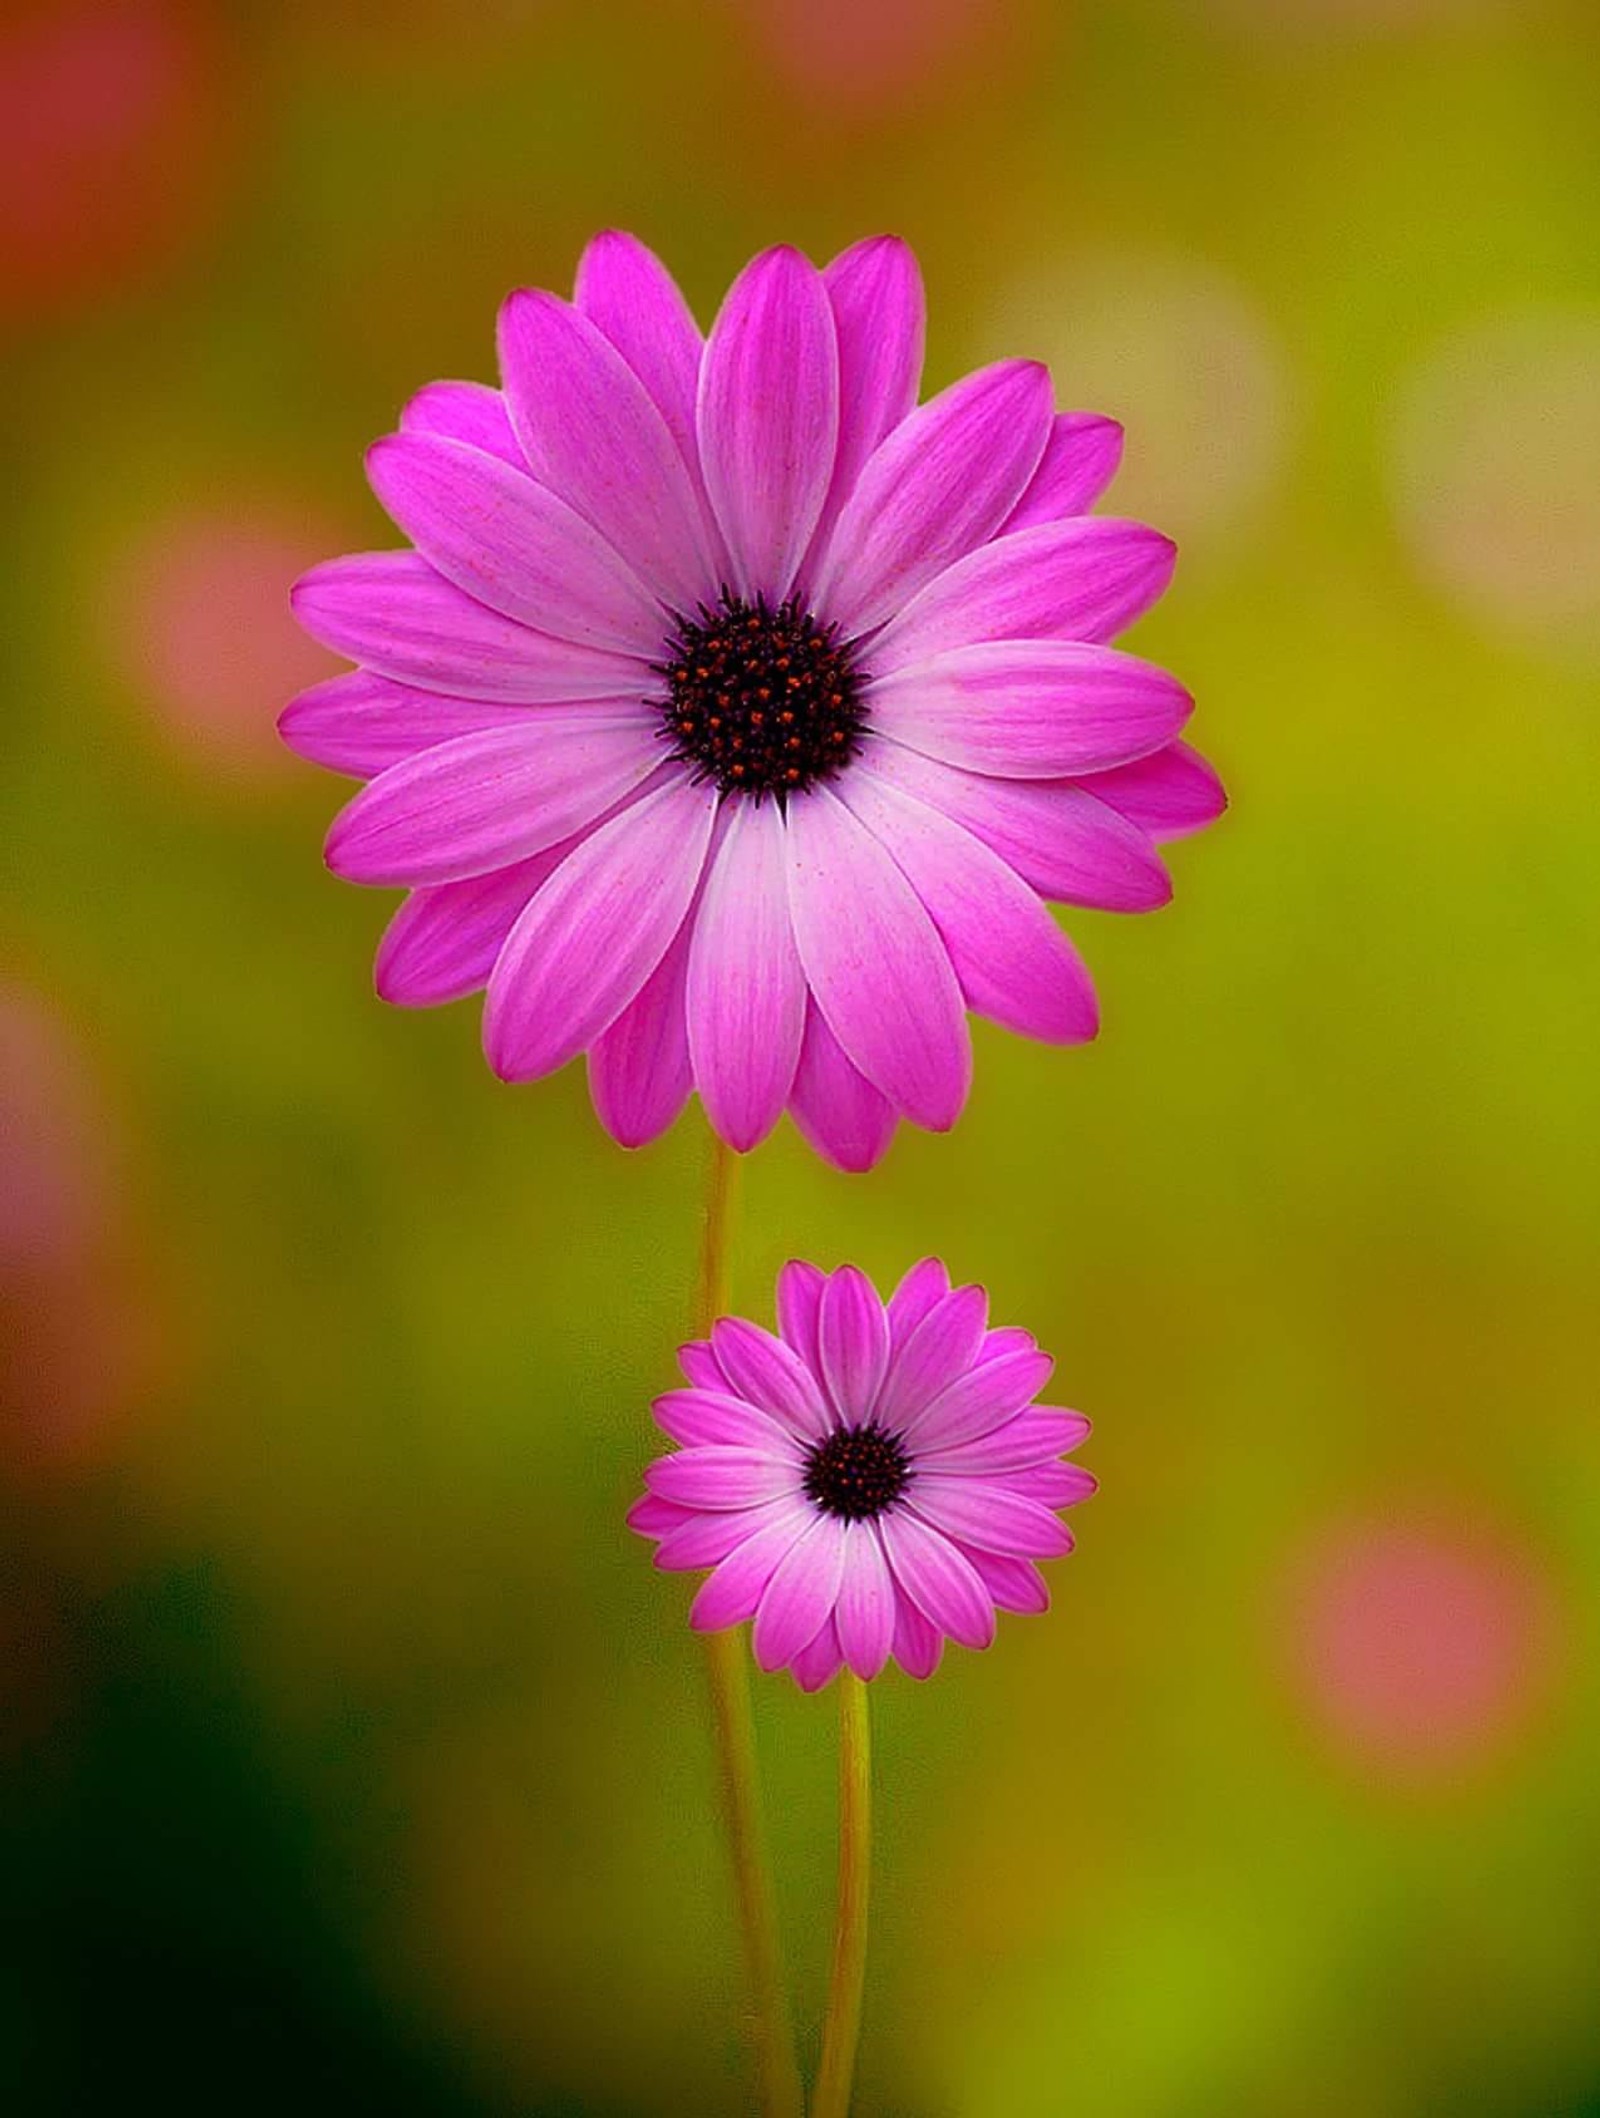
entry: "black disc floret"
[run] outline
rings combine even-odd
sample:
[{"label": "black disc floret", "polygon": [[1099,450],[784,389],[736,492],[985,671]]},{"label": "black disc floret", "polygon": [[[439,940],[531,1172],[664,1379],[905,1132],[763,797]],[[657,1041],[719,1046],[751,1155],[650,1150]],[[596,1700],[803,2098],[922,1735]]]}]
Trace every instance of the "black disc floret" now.
[{"label": "black disc floret", "polygon": [[715,608],[702,604],[694,618],[679,618],[658,672],[668,687],[660,710],[674,754],[696,768],[696,778],[713,778],[723,792],[782,798],[837,774],[855,756],[865,724],[864,676],[835,626],[824,626],[795,598],[774,607],[763,599],[747,602],[724,587]]},{"label": "black disc floret", "polygon": [[808,1497],[827,1514],[850,1521],[873,1519],[883,1514],[904,1494],[911,1476],[910,1460],[900,1439],[876,1422],[839,1429],[811,1448],[806,1462],[804,1485]]}]

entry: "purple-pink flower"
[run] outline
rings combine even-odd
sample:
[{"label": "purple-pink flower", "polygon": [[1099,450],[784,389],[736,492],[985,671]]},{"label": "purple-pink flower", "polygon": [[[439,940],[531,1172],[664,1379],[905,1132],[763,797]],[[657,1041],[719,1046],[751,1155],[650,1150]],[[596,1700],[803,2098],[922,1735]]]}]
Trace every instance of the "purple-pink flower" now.
[{"label": "purple-pink flower", "polygon": [[976,1649],[993,1640],[997,1611],[1043,1612],[1049,1596],[1036,1562],[1069,1553],[1074,1538],[1056,1513],[1094,1493],[1093,1477],[1063,1460],[1090,1432],[1081,1414],[1034,1404],[1054,1365],[1025,1330],[989,1327],[984,1289],[951,1285],[944,1265],[930,1258],[913,1267],[886,1304],[853,1265],[827,1276],[810,1263],[790,1262],[778,1277],[778,1336],[742,1318],[725,1318],[679,1353],[688,1386],[655,1400],[656,1421],[681,1447],[652,1464],[629,1524],[655,1541],[658,1567],[712,1570],[692,1604],[691,1624],[709,1632],[752,1620],[754,1657],[764,1670],[788,1666],[804,1689],[816,1690],[846,1665],[864,1680],[878,1675],[891,1655],[915,1678],[934,1672],[946,1638]]},{"label": "purple-pink flower", "polygon": [[789,247],[759,255],[737,279],[705,341],[665,267],[631,236],[604,234],[584,253],[573,303],[541,291],[513,293],[499,319],[501,390],[452,381],[424,388],[368,457],[374,490],[415,549],[334,560],[298,583],[294,606],[308,631],[361,666],[295,700],[280,725],[302,756],[371,781],[334,823],[328,863],[349,880],[410,890],[377,955],[378,991],[398,1004],[431,1005],[485,988],[484,1049],[502,1078],[538,1078],[586,1052],[597,1111],[618,1140],[636,1146],[664,1130],[696,1089],[717,1132],[737,1150],[752,1148],[789,1108],[807,1139],[842,1167],[865,1168],[883,1153],[899,1116],[942,1130],[961,1112],[971,1071],[968,1009],[1049,1042],[1092,1038],[1098,1017],[1090,978],[1044,901],[1137,912],[1171,893],[1155,842],[1204,826],[1224,801],[1212,770],[1177,738],[1192,702],[1172,676],[1107,644],[1165,589],[1174,547],[1150,528],[1085,514],[1115,471],[1122,434],[1113,420],[1054,410],[1047,370],[1015,359],[975,372],[919,407],[924,297],[912,252],[892,237],[859,243],[821,271]]}]

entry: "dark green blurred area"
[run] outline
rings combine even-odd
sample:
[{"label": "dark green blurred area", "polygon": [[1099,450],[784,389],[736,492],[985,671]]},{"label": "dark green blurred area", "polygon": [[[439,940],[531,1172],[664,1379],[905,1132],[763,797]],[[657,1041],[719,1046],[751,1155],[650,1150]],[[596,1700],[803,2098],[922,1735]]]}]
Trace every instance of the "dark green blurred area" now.
[{"label": "dark green blurred area", "polygon": [[[971,1112],[949,1139],[907,1135],[870,1179],[835,1176],[785,1130],[747,1169],[737,1300],[762,1317],[782,1258],[857,1259],[885,1284],[932,1249],[1053,1350],[1102,1483],[1044,1621],[1005,1623],[994,1653],[877,1686],[883,1831],[862,2118],[1299,2118],[1599,2110],[1595,1632],[1600,1569],[1595,778],[1600,662],[1600,19],[1578,0],[1082,0],[731,0],[405,6],[25,8],[0,30],[4,510],[0,1266],[0,2106],[11,2112],[731,2113],[748,2108],[689,1593],[623,1531],[687,1298],[704,1145],[694,1122],[637,1158],[603,1138],[577,1075],[511,1092],[484,1070],[471,1007],[403,1016],[372,998],[368,965],[387,902],[332,882],[318,851],[339,787],[274,748],[281,699],[331,667],[288,627],[282,590],[313,559],[394,539],[362,486],[360,451],[425,379],[490,373],[495,306],[514,283],[564,286],[591,231],[631,226],[677,269],[704,319],[749,252],[788,239],[820,256],[884,226],[915,242],[930,282],[930,384],[1004,352],[1050,358],[1061,400],[1125,418],[1128,466],[1110,501],[1181,536],[1178,585],[1135,643],[1185,676],[1236,806],[1208,838],[1173,849],[1177,901],[1150,920],[1072,917],[1105,1001],[1098,1046],[1056,1053],[982,1031]],[[758,1687],[786,1917],[808,2036],[820,2007],[832,1879],[832,1714],[779,1679]]]}]

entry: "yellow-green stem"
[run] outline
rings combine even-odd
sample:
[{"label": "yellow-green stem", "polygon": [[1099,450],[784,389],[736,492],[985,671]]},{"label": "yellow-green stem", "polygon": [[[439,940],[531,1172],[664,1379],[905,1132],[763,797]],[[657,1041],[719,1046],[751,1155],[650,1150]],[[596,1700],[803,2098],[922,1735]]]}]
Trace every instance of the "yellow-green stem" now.
[{"label": "yellow-green stem", "polygon": [[[739,1633],[727,1630],[707,1637],[708,1664],[725,1819],[736,1888],[751,2012],[751,2033],[765,2118],[803,2118],[803,2102],[764,1826],[746,1652]],[[737,1173],[736,1159],[719,1139],[712,1139],[693,1327],[696,1336],[706,1336],[727,1304],[729,1236]]]},{"label": "yellow-green stem", "polygon": [[827,2018],[811,2118],[848,2118],[861,2020],[867,1950],[871,1844],[871,1765],[870,1722],[867,1686],[847,1668],[838,1677],[840,1719],[838,1896]]}]

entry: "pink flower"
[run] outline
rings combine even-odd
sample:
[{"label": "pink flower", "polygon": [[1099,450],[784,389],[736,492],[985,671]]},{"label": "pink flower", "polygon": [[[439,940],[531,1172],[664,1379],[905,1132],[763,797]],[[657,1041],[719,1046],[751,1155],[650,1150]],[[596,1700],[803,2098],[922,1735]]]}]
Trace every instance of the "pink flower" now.
[{"label": "pink flower", "polygon": [[668,1569],[713,1569],[692,1605],[691,1624],[708,1632],[753,1619],[753,1654],[763,1670],[788,1666],[805,1690],[820,1688],[845,1664],[864,1680],[878,1675],[891,1653],[911,1675],[925,1679],[937,1667],[945,1638],[979,1649],[993,1640],[997,1610],[1043,1612],[1049,1596],[1035,1561],[1067,1554],[1074,1539],[1055,1513],[1096,1490],[1090,1474],[1059,1460],[1090,1432],[1082,1415],[1032,1404],[1054,1365],[1024,1330],[987,1328],[987,1297],[980,1286],[951,1287],[944,1265],[930,1258],[912,1268],[886,1305],[855,1266],[826,1275],[813,1265],[791,1261],[778,1277],[779,1337],[739,1318],[720,1319],[709,1339],[680,1349],[688,1385],[655,1401],[656,1420],[682,1448],[652,1464],[629,1524],[657,1542],[656,1565]]},{"label": "pink flower", "polygon": [[1106,643],[1161,594],[1174,548],[1151,529],[1083,514],[1114,473],[1122,437],[1112,420],[1053,412],[1048,374],[1035,362],[1001,361],[918,407],[924,304],[915,259],[892,237],[857,244],[821,272],[792,248],[764,252],[739,276],[705,342],[662,264],[630,236],[605,234],[584,254],[573,304],[541,291],[513,293],[499,319],[503,393],[465,382],[425,388],[368,456],[375,491],[417,549],[338,560],[303,578],[293,600],[306,629],[362,666],[296,699],[280,725],[301,755],[372,781],[335,820],[327,860],[342,877],[410,890],[377,955],[378,991],[398,1004],[429,1005],[485,988],[484,1049],[503,1079],[535,1079],[587,1052],[595,1106],[616,1139],[637,1146],[665,1129],[695,1088],[721,1137],[747,1151],[790,1109],[808,1140],[846,1169],[875,1163],[901,1114],[933,1130],[954,1124],[970,1085],[969,1008],[1034,1037],[1071,1044],[1096,1033],[1094,989],[1043,900],[1133,911],[1164,903],[1171,888],[1154,842],[1205,825],[1223,805],[1215,775],[1176,739],[1192,703],[1175,679]]}]

